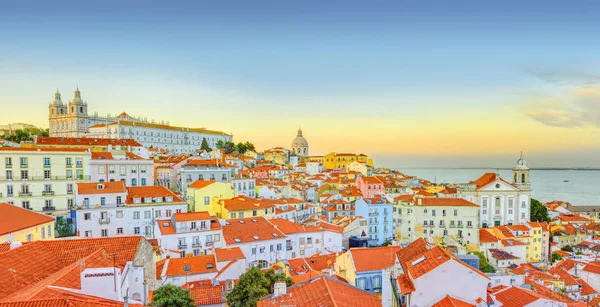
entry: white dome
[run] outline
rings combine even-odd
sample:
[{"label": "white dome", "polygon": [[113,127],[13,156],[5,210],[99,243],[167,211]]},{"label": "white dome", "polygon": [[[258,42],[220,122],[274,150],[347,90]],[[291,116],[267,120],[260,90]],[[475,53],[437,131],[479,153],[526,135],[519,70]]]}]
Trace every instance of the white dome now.
[{"label": "white dome", "polygon": [[308,147],[308,143],[307,140],[303,137],[301,128],[300,130],[299,128],[297,137],[293,140],[292,144],[292,148],[303,148]]},{"label": "white dome", "polygon": [[514,170],[529,170],[528,165],[527,167],[526,162],[523,158],[521,153],[521,156],[519,160],[517,162],[514,168]]}]

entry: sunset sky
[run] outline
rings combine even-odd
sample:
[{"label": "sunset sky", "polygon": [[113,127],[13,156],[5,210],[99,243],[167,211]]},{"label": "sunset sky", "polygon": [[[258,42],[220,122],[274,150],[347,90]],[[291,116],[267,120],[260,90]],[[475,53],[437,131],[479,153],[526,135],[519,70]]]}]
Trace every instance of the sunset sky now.
[{"label": "sunset sky", "polygon": [[533,167],[600,167],[600,1],[583,1],[211,1],[189,1],[71,1],[13,1],[0,3],[0,124],[24,122],[47,127],[48,105],[58,87],[65,102],[71,99],[77,84],[91,111],[115,114],[125,111],[133,115],[169,121],[173,125],[209,128],[234,133],[234,141],[251,141],[260,149],[290,145],[300,124],[313,155],[331,152],[362,152],[376,157],[376,164],[393,167],[511,167],[522,150]]}]

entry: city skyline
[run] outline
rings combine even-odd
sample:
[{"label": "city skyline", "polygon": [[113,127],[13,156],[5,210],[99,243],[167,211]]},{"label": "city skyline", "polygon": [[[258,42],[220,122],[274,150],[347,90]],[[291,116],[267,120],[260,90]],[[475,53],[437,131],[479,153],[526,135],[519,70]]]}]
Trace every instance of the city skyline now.
[{"label": "city skyline", "polygon": [[109,1],[102,4],[71,2],[41,3],[34,7],[17,3],[6,4],[0,15],[0,30],[4,43],[0,48],[0,105],[12,112],[0,112],[0,123],[25,122],[48,128],[48,105],[58,86],[66,103],[78,84],[91,112],[134,115],[168,121],[173,125],[200,127],[233,133],[235,141],[251,141],[260,149],[290,145],[300,124],[309,143],[311,155],[331,152],[366,152],[385,167],[511,167],[522,150],[532,167],[600,167],[600,74],[598,70],[600,41],[590,39],[598,28],[598,3],[543,2],[488,4],[464,1],[465,5],[400,3],[383,2],[377,7],[353,2],[301,5],[261,2],[245,6],[243,2],[212,5],[184,1],[174,5],[132,1],[118,6]]}]

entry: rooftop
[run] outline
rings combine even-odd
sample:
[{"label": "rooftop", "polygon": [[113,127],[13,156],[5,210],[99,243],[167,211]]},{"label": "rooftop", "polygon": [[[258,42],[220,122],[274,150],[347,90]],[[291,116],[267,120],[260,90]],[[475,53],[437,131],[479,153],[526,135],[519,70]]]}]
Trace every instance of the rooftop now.
[{"label": "rooftop", "polygon": [[0,236],[6,235],[12,233],[22,230],[34,227],[55,221],[55,218],[47,215],[41,214],[19,207],[5,203],[0,203]]}]

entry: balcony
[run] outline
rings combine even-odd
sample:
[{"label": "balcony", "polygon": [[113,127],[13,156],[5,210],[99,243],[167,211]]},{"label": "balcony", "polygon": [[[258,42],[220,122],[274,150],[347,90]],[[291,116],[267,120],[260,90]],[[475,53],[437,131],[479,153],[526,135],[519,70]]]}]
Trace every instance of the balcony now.
[{"label": "balcony", "polygon": [[6,164],[5,167],[7,169],[11,169],[12,168],[12,164]]},{"label": "balcony", "polygon": [[55,209],[55,207],[53,206],[46,206],[41,210],[46,211],[54,211]]},{"label": "balcony", "polygon": [[292,250],[292,246],[291,245],[287,245],[289,246],[286,246],[286,251],[291,251]]},{"label": "balcony", "polygon": [[120,204],[113,203],[105,204],[95,204],[83,203],[82,207],[86,209],[103,208],[111,208],[124,207],[127,205],[122,203]]},{"label": "balcony", "polygon": [[32,196],[32,192],[28,191],[21,191],[17,194],[21,197],[30,197]]},{"label": "balcony", "polygon": [[28,168],[28,164],[22,164],[21,163],[20,168]]},{"label": "balcony", "polygon": [[64,180],[87,181],[91,180],[91,176],[84,176],[82,175],[78,176],[73,175],[69,176],[52,176],[48,177],[42,176],[30,176],[22,177],[18,176],[6,177],[0,177],[0,181],[51,181],[55,180],[57,181]]},{"label": "balcony", "polygon": [[42,196],[51,196],[55,195],[55,192],[53,191],[42,191]]},{"label": "balcony", "polygon": [[463,224],[459,224],[458,223],[457,228],[463,228]]},{"label": "balcony", "polygon": [[100,225],[109,224],[110,222],[110,218],[106,217],[107,218],[99,218],[98,221]]},{"label": "balcony", "polygon": [[214,242],[210,241],[205,242],[205,245],[208,246],[213,246],[214,244]]},{"label": "balcony", "polygon": [[179,243],[178,245],[178,249],[185,249],[187,248],[187,244],[183,244]]},{"label": "balcony", "polygon": [[466,228],[473,228],[473,225],[467,225]]},{"label": "balcony", "polygon": [[449,226],[450,228],[454,228],[457,226],[454,224],[450,224]]},{"label": "balcony", "polygon": [[200,247],[201,245],[201,243],[199,242],[193,242],[192,245],[192,247],[197,248],[195,247]]},{"label": "balcony", "polygon": [[49,164],[44,164],[43,167],[44,169],[48,169],[52,166]]},{"label": "balcony", "polygon": [[70,163],[68,164],[66,164],[66,168],[72,168],[72,164]]},{"label": "balcony", "polygon": [[76,168],[83,168],[83,165],[78,163],[77,165],[76,163]]}]

